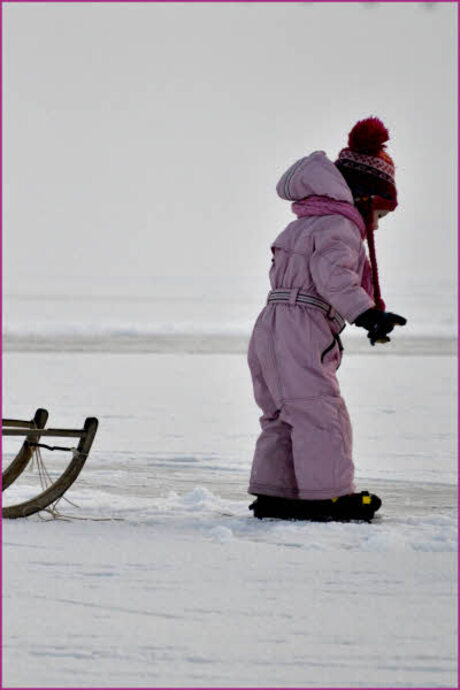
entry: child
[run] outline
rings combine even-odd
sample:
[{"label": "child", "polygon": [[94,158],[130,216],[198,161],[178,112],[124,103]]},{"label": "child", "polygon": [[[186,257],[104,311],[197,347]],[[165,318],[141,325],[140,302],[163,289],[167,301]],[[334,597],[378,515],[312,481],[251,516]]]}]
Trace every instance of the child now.
[{"label": "child", "polygon": [[[255,516],[317,520],[371,519],[382,503],[378,497],[367,492],[355,493],[351,424],[336,376],[343,350],[339,334],[345,327],[345,320],[367,330],[370,343],[387,342],[394,325],[405,325],[404,318],[386,311],[380,293],[373,233],[379,218],[398,206],[393,161],[384,149],[390,135],[381,121],[372,117],[357,123],[350,133],[348,147],[343,149],[334,164],[319,150],[293,164],[277,184],[279,197],[293,202],[292,209],[297,216],[272,244],[271,289],[266,305],[256,321],[249,345],[248,356],[256,402],[264,413],[260,419],[262,430],[256,444],[249,489],[257,498],[251,506]],[[362,243],[367,238],[370,262]]]}]

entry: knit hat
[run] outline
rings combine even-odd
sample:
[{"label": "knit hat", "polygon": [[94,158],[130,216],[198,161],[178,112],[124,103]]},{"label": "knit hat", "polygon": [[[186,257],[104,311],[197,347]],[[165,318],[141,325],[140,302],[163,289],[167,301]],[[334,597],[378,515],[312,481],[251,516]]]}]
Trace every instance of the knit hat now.
[{"label": "knit hat", "polygon": [[397,193],[394,176],[395,167],[391,158],[385,150],[385,144],[389,139],[389,134],[383,123],[377,117],[370,117],[356,123],[349,134],[348,147],[341,150],[335,165],[343,176],[351,191],[357,207],[363,217],[366,227],[366,237],[368,243],[375,303],[378,309],[385,310],[385,304],[381,296],[379,276],[376,253],[374,233],[374,210],[379,209],[395,210],[397,203]]},{"label": "knit hat", "polygon": [[389,139],[389,133],[382,122],[377,117],[370,117],[356,123],[348,135],[348,147],[341,150],[335,164],[345,179],[352,192],[354,198],[366,196],[377,196],[394,203],[393,209],[397,204],[397,192],[395,184],[395,167],[393,161],[385,149],[385,144]]}]

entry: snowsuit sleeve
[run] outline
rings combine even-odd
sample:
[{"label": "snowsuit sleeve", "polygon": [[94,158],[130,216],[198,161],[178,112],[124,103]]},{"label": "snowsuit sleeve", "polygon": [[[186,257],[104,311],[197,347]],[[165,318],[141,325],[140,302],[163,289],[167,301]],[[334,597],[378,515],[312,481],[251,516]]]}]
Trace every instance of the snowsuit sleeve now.
[{"label": "snowsuit sleeve", "polygon": [[374,301],[362,286],[362,270],[364,246],[358,229],[349,219],[335,215],[330,217],[330,223],[325,227],[320,228],[314,235],[314,247],[310,259],[310,271],[318,293],[326,300],[351,324],[360,314],[375,305]]}]

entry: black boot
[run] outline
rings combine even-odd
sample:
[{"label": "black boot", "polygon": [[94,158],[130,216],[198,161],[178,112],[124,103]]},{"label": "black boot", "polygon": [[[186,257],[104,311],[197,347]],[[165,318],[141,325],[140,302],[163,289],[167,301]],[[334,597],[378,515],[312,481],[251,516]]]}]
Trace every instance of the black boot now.
[{"label": "black boot", "polygon": [[383,503],[381,499],[377,496],[366,491],[343,496],[338,498],[333,501],[332,519],[339,521],[361,520],[370,522]]},{"label": "black boot", "polygon": [[254,517],[261,519],[266,518],[291,519],[302,519],[300,515],[300,501],[293,499],[287,499],[279,497],[275,497],[264,495],[257,495],[256,500],[248,508],[254,512]]},{"label": "black boot", "polygon": [[322,522],[329,521],[341,521],[346,522],[354,520],[371,522],[375,513],[383,503],[379,497],[366,491],[332,499],[320,500],[302,500],[258,495],[256,499],[248,508],[254,512],[254,516],[260,519],[265,518],[292,519]]}]

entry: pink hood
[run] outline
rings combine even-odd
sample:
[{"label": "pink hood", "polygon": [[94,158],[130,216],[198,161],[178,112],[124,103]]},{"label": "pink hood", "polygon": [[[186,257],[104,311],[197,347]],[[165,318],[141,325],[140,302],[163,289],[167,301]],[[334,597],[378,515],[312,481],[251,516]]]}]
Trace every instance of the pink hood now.
[{"label": "pink hood", "polygon": [[344,201],[354,205],[352,193],[343,176],[333,162],[328,159],[324,151],[317,151],[295,162],[283,175],[277,185],[277,193],[283,199],[291,201],[298,201],[310,196],[326,196],[338,201]]},{"label": "pink hood", "polygon": [[363,243],[365,225],[355,205],[351,191],[341,173],[322,151],[317,151],[293,164],[281,178],[276,189],[281,198],[294,202],[293,207],[299,218],[288,225],[272,243],[273,261],[270,271],[271,289],[286,288],[299,288],[308,293],[322,297],[351,324],[360,313],[375,305],[372,270]]}]

